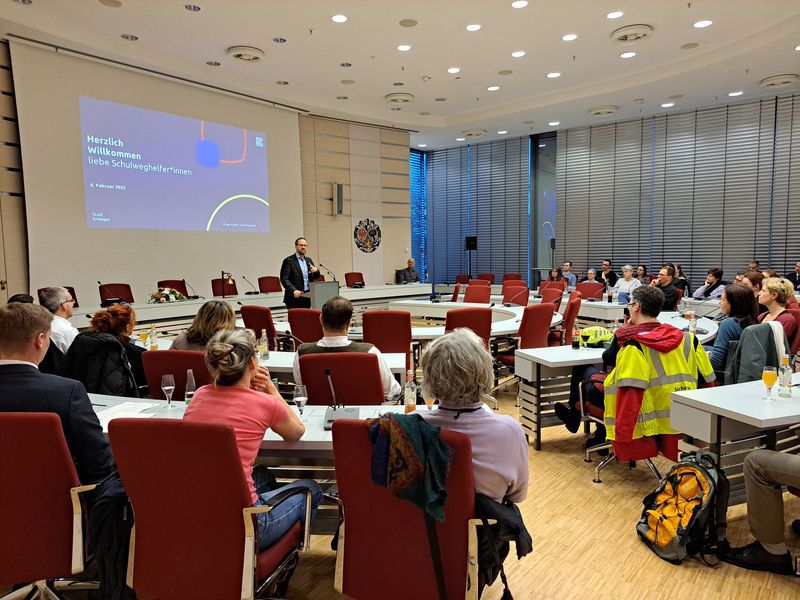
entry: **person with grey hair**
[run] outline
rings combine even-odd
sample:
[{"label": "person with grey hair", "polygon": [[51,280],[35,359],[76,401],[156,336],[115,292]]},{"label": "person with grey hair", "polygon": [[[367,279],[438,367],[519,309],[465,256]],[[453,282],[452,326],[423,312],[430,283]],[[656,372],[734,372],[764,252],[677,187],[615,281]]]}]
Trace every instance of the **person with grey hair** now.
[{"label": "person with grey hair", "polygon": [[580,279],[579,283],[588,282],[594,282],[603,283],[599,281],[598,282],[596,270],[593,268],[588,268],[586,276]]},{"label": "person with grey hair", "polygon": [[67,289],[63,287],[46,287],[39,294],[39,303],[53,314],[51,342],[56,345],[61,352],[65,355],[79,331],[67,320],[73,316],[75,300]]},{"label": "person with grey hair", "polygon": [[421,363],[424,378],[422,393],[425,398],[437,400],[439,404],[432,410],[421,408],[416,414],[432,425],[466,434],[472,441],[472,457],[475,491],[501,503],[505,498],[515,503],[526,499],[528,484],[528,445],[520,424],[512,416],[496,414],[483,403],[489,399],[493,384],[492,359],[478,336],[470,330],[461,328],[445,335],[434,342],[422,356]]},{"label": "person with grey hair", "polygon": [[[206,349],[206,362],[213,383],[197,390],[184,415],[184,420],[228,425],[233,428],[245,476],[254,506],[264,505],[276,494],[290,488],[310,489],[312,493],[312,510],[316,510],[322,498],[320,487],[314,480],[305,479],[271,490],[270,480],[263,469],[253,469],[266,430],[271,429],[286,441],[297,442],[305,432],[305,427],[298,414],[289,408],[267,373],[265,392],[252,390],[252,381],[259,369],[256,357],[256,340],[250,330],[221,330],[209,340]],[[305,519],[305,494],[297,494],[280,503],[271,512],[258,514],[259,546],[262,551],[276,541],[298,521]]]},{"label": "person with grey hair", "polygon": [[623,277],[617,281],[612,290],[618,292],[618,302],[621,304],[627,304],[630,300],[633,290],[641,286],[642,282],[638,279],[634,277],[634,269],[632,265],[627,264],[622,267]]}]

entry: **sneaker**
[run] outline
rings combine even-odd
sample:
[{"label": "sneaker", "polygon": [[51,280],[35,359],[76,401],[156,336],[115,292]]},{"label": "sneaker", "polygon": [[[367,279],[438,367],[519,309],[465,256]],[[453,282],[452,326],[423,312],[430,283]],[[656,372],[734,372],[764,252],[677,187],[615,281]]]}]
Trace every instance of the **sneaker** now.
[{"label": "sneaker", "polygon": [[572,433],[576,433],[580,426],[581,420],[581,416],[579,412],[570,408],[566,403],[556,403],[554,406],[554,410],[556,415],[565,425],[568,430]]},{"label": "sneaker", "polygon": [[782,555],[777,555],[767,552],[758,541],[756,541],[740,548],[728,548],[724,550],[721,557],[723,561],[747,569],[759,571],[766,571],[782,575],[795,575],[792,563],[791,555],[788,551]]},{"label": "sneaker", "polygon": [[800,519],[799,519],[792,521],[791,527],[792,531],[799,537],[800,537]]}]

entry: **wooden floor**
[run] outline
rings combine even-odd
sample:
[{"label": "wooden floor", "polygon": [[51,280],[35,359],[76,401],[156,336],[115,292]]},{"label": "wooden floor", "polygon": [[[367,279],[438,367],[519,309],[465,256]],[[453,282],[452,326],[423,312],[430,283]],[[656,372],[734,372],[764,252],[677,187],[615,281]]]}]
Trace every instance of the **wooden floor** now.
[{"label": "wooden floor", "polygon": [[[595,464],[584,463],[582,451],[583,434],[569,434],[563,426],[544,429],[542,452],[529,451],[530,485],[527,499],[520,505],[526,524],[534,539],[534,552],[518,562],[513,551],[506,563],[510,586],[516,600],[556,600],[607,598],[621,599],[694,598],[707,600],[800,598],[800,579],[748,571],[725,564],[713,569],[696,560],[688,560],[678,567],[660,560],[638,538],[634,530],[642,509],[642,498],[655,487],[655,479],[644,465],[633,470],[615,463],[605,468],[602,485],[591,483]],[[335,555],[329,548],[330,537],[314,536],[311,551],[303,554],[289,591],[290,599],[331,600],[342,598],[332,589]],[[736,546],[752,541],[747,524],[745,506],[729,509],[729,540]],[[786,529],[793,518],[800,518],[800,499],[786,494]],[[512,392],[500,398],[500,412],[517,415]],[[499,600],[502,590],[498,582],[484,593],[485,600]],[[788,530],[787,540],[793,553],[800,553],[800,541]],[[656,462],[663,474],[671,463],[663,459]]]}]

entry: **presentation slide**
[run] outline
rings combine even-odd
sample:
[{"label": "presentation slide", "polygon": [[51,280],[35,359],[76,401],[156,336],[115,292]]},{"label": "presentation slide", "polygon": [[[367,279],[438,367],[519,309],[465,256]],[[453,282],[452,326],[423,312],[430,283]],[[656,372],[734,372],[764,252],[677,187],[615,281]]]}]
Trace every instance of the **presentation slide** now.
[{"label": "presentation slide", "polygon": [[86,97],[80,97],[80,116],[87,225],[93,228],[257,232],[270,232],[268,185],[267,140],[264,133]]}]

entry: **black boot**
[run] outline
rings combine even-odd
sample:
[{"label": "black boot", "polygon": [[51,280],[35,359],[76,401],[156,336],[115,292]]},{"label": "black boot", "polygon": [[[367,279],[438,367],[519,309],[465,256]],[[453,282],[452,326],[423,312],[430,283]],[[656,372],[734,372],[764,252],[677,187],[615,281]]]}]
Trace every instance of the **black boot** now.
[{"label": "black boot", "polygon": [[759,542],[757,541],[742,547],[726,549],[721,556],[722,560],[740,567],[752,570],[762,571],[766,571],[782,575],[794,575],[794,570],[792,566],[791,554],[787,551],[785,554],[777,555],[767,552]]},{"label": "black boot", "polygon": [[576,433],[580,427],[581,419],[580,413],[576,410],[563,403],[556,403],[554,406],[555,414],[565,425],[568,430],[572,433]]}]

